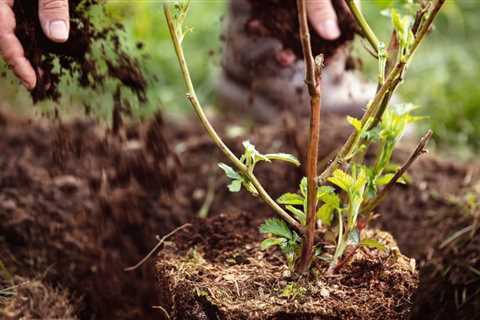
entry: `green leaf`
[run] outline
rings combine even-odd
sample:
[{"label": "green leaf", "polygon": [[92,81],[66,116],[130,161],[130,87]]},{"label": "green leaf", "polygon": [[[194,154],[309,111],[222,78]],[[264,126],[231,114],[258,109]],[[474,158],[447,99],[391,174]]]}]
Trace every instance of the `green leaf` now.
[{"label": "green leaf", "polygon": [[300,163],[298,159],[294,156],[290,154],[284,153],[274,153],[270,154],[266,154],[265,157],[270,160],[277,160],[287,162],[292,164],[296,166],[300,166]]},{"label": "green leaf", "polygon": [[317,200],[320,199],[321,199],[327,195],[331,194],[335,192],[335,190],[333,187],[329,186],[322,186],[317,189]]},{"label": "green leaf", "polygon": [[223,163],[219,163],[218,166],[225,172],[226,176],[230,178],[235,180],[236,179],[241,179],[241,176],[231,167]]},{"label": "green leaf", "polygon": [[280,245],[286,241],[284,238],[268,238],[264,240],[263,240],[260,245],[261,250],[265,250],[271,247],[271,246]]},{"label": "green leaf", "polygon": [[347,116],[347,121],[354,127],[357,132],[361,132],[362,130],[362,124],[360,120],[352,117],[351,116]]},{"label": "green leaf", "polygon": [[354,181],[352,177],[343,171],[339,169],[337,169],[333,172],[333,176],[327,179],[330,182],[345,191],[348,191],[350,187],[354,184]]},{"label": "green leaf", "polygon": [[232,180],[232,181],[228,186],[229,191],[232,192],[239,192],[241,189],[242,184],[242,180]]},{"label": "green leaf", "polygon": [[369,248],[374,249],[379,249],[377,250],[383,251],[386,249],[385,245],[378,241],[378,240],[370,238],[366,238],[368,239],[364,239],[359,243],[362,245]]},{"label": "green leaf", "polygon": [[300,223],[300,224],[305,225],[306,223],[306,216],[304,212],[290,205],[288,205],[287,204],[286,209],[291,212],[294,216]]},{"label": "green leaf", "polygon": [[305,198],[307,197],[307,188],[308,190],[307,183],[307,179],[308,178],[304,177],[301,179],[300,186],[300,191],[301,195]]},{"label": "green leaf", "polygon": [[319,199],[330,206],[335,209],[340,207],[340,199],[337,194],[333,193],[322,193],[324,194],[320,194]]},{"label": "green leaf", "polygon": [[320,207],[317,211],[316,218],[322,222],[324,224],[330,226],[333,219],[333,215],[335,207],[332,207],[332,206],[328,204],[325,204],[321,206]]},{"label": "green leaf", "polygon": [[262,161],[271,162],[268,158],[257,151],[254,145],[250,143],[251,142],[247,140],[242,143],[245,149],[244,155],[247,160],[247,166],[249,165],[253,165],[259,161]]},{"label": "green leaf", "polygon": [[261,233],[268,234],[268,233],[285,238],[291,240],[293,239],[293,235],[286,222],[278,218],[269,218],[260,226],[259,230]]},{"label": "green leaf", "polygon": [[294,193],[285,193],[276,200],[277,202],[278,203],[284,205],[303,205],[304,201],[304,199],[301,195]]}]

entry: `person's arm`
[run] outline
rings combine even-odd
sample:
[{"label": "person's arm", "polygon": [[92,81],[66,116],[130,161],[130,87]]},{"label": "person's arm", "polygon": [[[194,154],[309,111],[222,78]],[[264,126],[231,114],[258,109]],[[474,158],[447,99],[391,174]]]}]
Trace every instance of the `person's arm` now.
[{"label": "person's arm", "polygon": [[[15,0],[0,0],[0,55],[26,87],[31,90],[36,87],[36,74],[31,64],[25,57],[23,48],[20,42],[15,35],[16,20],[12,9]],[[68,40],[70,25],[68,0],[39,0],[39,15],[40,23],[45,34],[52,41],[61,43]]]}]

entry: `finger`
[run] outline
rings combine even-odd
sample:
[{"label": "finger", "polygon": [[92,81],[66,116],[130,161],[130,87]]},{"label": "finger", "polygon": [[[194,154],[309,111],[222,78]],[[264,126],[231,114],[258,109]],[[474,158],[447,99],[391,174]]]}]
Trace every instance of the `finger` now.
[{"label": "finger", "polygon": [[39,0],[39,17],[42,28],[46,36],[51,40],[55,42],[65,42],[68,40],[70,27],[69,11],[69,7],[68,0]]},{"label": "finger", "polygon": [[331,0],[312,0],[307,2],[307,11],[310,22],[317,33],[323,38],[327,40],[333,40],[337,39],[340,35],[340,30],[338,24],[337,17],[333,6]]},{"label": "finger", "polygon": [[0,0],[0,54],[13,71],[28,89],[33,89],[36,84],[36,75],[34,70],[29,61],[25,57],[23,48],[20,42],[16,37],[14,33],[15,27],[15,17],[11,8],[13,4],[13,0]]}]

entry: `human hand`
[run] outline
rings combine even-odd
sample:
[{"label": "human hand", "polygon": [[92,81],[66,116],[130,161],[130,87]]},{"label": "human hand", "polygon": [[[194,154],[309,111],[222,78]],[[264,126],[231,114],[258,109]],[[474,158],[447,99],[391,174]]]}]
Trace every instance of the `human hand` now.
[{"label": "human hand", "polygon": [[307,4],[307,14],[310,22],[317,33],[323,38],[327,40],[334,40],[338,38],[341,33],[339,28],[338,23],[337,17],[333,6],[331,1],[339,1],[337,0],[310,0],[306,2]]},{"label": "human hand", "polygon": [[[13,8],[14,0],[0,0],[0,54],[16,75],[22,82],[27,89],[31,90],[35,88],[37,80],[35,72],[30,62],[26,59],[23,47],[15,34],[16,23]],[[40,23],[45,34],[51,41],[60,43],[68,41],[70,27],[69,16],[69,5],[68,0],[39,0],[39,15]]]}]

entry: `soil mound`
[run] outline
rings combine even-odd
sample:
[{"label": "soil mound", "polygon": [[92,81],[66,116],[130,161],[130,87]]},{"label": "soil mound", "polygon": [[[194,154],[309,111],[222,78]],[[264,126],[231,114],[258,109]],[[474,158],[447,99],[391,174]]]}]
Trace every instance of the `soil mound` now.
[{"label": "soil mound", "polygon": [[[310,278],[294,279],[287,267],[282,256],[276,252],[265,253],[258,248],[262,237],[258,232],[258,224],[251,221],[252,214],[221,214],[200,224],[196,223],[190,230],[184,229],[178,233],[175,240],[166,245],[159,255],[157,265],[162,295],[162,304],[166,312],[174,319],[340,319],[377,319],[379,312],[384,319],[408,319],[413,302],[413,296],[418,284],[417,272],[409,259],[396,252],[363,254],[356,254],[350,262],[337,274],[331,277],[326,276],[327,263],[316,262],[319,272]],[[366,230],[370,235],[392,247],[397,247],[390,235],[377,231]]]}]

